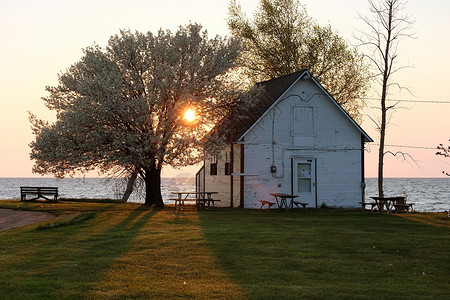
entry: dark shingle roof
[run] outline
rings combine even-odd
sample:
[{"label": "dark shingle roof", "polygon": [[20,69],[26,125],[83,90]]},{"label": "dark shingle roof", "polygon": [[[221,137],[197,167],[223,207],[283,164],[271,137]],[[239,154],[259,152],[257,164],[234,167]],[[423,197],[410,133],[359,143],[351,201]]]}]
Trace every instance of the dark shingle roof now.
[{"label": "dark shingle roof", "polygon": [[[244,135],[247,131],[280,97],[288,89],[295,83],[298,78],[304,76],[305,74],[309,76],[319,85],[335,104],[349,119],[365,137],[365,141],[370,142],[374,141],[365,132],[334,99],[311,75],[308,70],[303,70],[255,84],[263,89],[263,95],[257,100],[249,111],[245,113],[245,117],[241,117],[242,113],[235,112],[226,118],[230,122],[222,122],[213,130],[217,133],[226,132],[227,139],[230,141],[235,141]],[[240,118],[233,117],[240,114]]]},{"label": "dark shingle roof", "polygon": [[263,88],[263,94],[251,108],[248,114],[237,122],[233,122],[230,124],[228,130],[233,133],[227,137],[231,140],[235,140],[241,136],[259,119],[280,96],[296,81],[299,76],[303,74],[306,70],[302,70],[290,74],[266,81],[257,83],[256,86]]}]

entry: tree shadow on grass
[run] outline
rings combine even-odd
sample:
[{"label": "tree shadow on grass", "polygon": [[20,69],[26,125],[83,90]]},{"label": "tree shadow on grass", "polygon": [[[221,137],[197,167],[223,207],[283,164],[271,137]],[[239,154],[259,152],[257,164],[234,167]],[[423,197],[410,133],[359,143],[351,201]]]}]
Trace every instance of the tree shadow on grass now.
[{"label": "tree shadow on grass", "polygon": [[129,251],[116,261],[112,267],[103,274],[91,294],[92,298],[121,298],[158,299],[242,299],[241,288],[230,281],[205,245],[205,240],[199,225],[198,214],[196,210],[181,213],[173,210],[173,208],[166,208],[159,213],[151,220],[151,229],[145,228],[130,245]]},{"label": "tree shadow on grass", "polygon": [[99,212],[84,222],[77,223],[59,228],[52,228],[45,230],[39,230],[26,234],[24,238],[19,237],[9,246],[17,250],[17,243],[21,243],[18,250],[19,256],[10,256],[10,261],[2,260],[2,254],[8,247],[0,250],[0,266],[5,265],[10,273],[0,275],[0,292],[10,298],[32,297],[30,298],[56,298],[64,297],[75,298],[85,298],[102,273],[110,267],[118,257],[127,251],[127,247],[158,210],[142,206],[132,211]]}]

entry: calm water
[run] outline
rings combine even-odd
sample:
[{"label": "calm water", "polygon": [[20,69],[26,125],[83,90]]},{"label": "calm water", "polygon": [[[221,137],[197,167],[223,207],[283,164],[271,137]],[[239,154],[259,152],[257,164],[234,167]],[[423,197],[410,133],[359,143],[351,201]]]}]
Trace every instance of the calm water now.
[{"label": "calm water", "polygon": [[[125,182],[121,180],[116,180],[96,178],[66,178],[59,180],[52,178],[0,178],[0,199],[20,199],[20,186],[37,186],[58,187],[59,198],[94,199],[121,199],[124,190]],[[190,191],[195,190],[195,178],[162,178],[162,185],[161,187],[163,199],[173,198],[172,191]],[[137,188],[130,197],[130,201],[135,202],[143,202],[143,194]]]},{"label": "calm water", "polygon": [[[432,211],[430,212],[447,211],[450,209],[450,177],[448,178],[386,178],[384,181],[384,192],[385,196],[407,196],[407,201],[415,204],[414,208],[419,211]],[[377,179],[373,178],[366,179],[367,184],[366,193],[366,198],[378,195],[377,188]]]},{"label": "calm water", "polygon": [[[0,199],[20,199],[20,186],[53,186],[59,188],[60,197],[65,198],[95,198],[100,199],[104,198],[117,199],[121,198],[122,182],[115,180],[108,180],[96,178],[70,178],[59,180],[48,178],[0,178]],[[415,203],[415,209],[419,211],[448,211],[450,208],[450,178],[385,178],[385,196],[399,196],[406,195],[409,202]],[[163,199],[171,198],[171,191],[178,191],[195,190],[195,178],[162,178],[162,193]],[[367,178],[366,198],[377,195],[377,180],[373,178]],[[133,193],[130,201],[137,202],[141,202],[143,198],[139,193]]]}]

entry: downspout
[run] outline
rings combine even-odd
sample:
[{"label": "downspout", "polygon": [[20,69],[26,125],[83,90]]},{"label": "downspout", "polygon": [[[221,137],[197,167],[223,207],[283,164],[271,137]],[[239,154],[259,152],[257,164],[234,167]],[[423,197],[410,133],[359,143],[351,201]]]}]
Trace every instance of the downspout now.
[{"label": "downspout", "polygon": [[[244,176],[240,176],[240,208],[244,208]],[[240,173],[243,174],[244,174],[244,144],[241,144],[240,155]]]},{"label": "downspout", "polygon": [[234,204],[233,202],[234,194],[234,186],[233,182],[234,180],[232,175],[233,171],[234,157],[234,145],[231,141],[230,147],[231,145],[230,158],[230,164],[229,168],[230,168],[229,172],[230,182],[230,208],[233,208]]},{"label": "downspout", "polygon": [[203,176],[203,191],[201,192],[205,192],[206,190],[206,157],[204,161]]},{"label": "downspout", "polygon": [[314,158],[314,173],[315,179],[314,177],[315,199],[315,208],[318,208],[318,189],[317,184],[318,186],[317,175],[317,158]]},{"label": "downspout", "polygon": [[361,187],[362,193],[361,198],[362,196],[362,202],[365,202],[365,190],[366,186],[365,179],[365,151],[364,146],[365,148],[364,141],[364,137],[365,136],[361,135]]},{"label": "downspout", "polygon": [[[205,192],[206,188],[206,153],[204,154],[203,169],[203,177],[200,177],[200,180],[203,180],[203,184],[200,184],[200,193],[201,192]],[[203,187],[203,190],[201,190],[202,189]]]},{"label": "downspout", "polygon": [[294,192],[294,181],[293,183],[294,177],[293,173],[294,165],[293,167],[294,163],[293,161],[294,159],[292,158],[290,159],[291,163],[291,177],[290,175],[291,179],[291,193],[293,196]]}]

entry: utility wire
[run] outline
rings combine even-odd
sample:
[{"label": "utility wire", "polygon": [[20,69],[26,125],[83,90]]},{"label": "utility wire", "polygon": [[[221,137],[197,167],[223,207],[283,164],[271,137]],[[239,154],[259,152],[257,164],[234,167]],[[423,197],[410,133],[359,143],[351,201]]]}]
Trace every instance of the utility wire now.
[{"label": "utility wire", "polygon": [[[391,145],[387,144],[384,146],[395,147],[404,148],[419,149],[436,150],[437,150],[437,147],[433,147],[417,146],[400,145]],[[373,145],[380,145],[378,144],[370,144]]]},{"label": "utility wire", "polygon": [[[386,99],[386,101],[395,102],[401,102],[418,103],[422,103],[439,104],[450,104],[450,101],[432,100],[416,100],[398,99]],[[372,101],[380,101],[380,99],[378,98],[363,98],[361,99]]]}]

